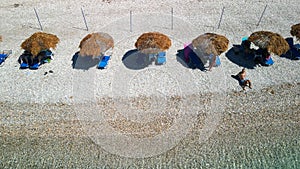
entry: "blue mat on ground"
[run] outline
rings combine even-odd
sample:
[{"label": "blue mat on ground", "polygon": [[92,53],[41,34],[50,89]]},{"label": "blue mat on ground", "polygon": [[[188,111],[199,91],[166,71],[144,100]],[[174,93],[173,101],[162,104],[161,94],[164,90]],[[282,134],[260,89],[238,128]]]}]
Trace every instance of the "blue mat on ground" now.
[{"label": "blue mat on ground", "polygon": [[110,60],[110,56],[103,56],[102,60],[100,61],[98,65],[98,69],[102,69],[106,68],[107,64],[108,66],[108,61]]}]

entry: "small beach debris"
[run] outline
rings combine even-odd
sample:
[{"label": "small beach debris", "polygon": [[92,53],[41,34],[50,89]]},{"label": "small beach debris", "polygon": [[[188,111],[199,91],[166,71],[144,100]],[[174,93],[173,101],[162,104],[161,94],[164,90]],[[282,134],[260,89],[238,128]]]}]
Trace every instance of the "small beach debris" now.
[{"label": "small beach debris", "polygon": [[51,70],[49,70],[49,71],[44,73],[44,75],[47,75],[49,73],[55,73]]},{"label": "small beach debris", "polygon": [[20,4],[14,4],[15,9],[16,8],[20,6]]}]

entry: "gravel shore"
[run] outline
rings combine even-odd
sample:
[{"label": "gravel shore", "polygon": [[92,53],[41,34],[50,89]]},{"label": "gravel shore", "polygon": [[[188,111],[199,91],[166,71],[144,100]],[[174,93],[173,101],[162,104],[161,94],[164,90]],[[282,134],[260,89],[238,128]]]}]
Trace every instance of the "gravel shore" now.
[{"label": "gravel shore", "polygon": [[94,122],[86,121],[84,125],[77,116],[72,105],[46,105],[36,104],[32,105],[16,103],[1,103],[1,133],[0,149],[1,155],[0,164],[1,168],[262,168],[266,167],[295,168],[299,165],[299,131],[299,120],[300,83],[292,83],[275,86],[270,86],[259,91],[243,92],[232,92],[226,94],[226,106],[222,113],[222,117],[216,129],[206,141],[201,141],[201,132],[203,125],[203,119],[206,115],[200,113],[195,124],[186,136],[172,149],[156,156],[145,158],[128,158],[113,154],[104,150],[92,140],[84,130],[85,125],[90,125]]},{"label": "gravel shore", "polygon": [[[290,26],[299,23],[300,10],[298,0],[255,0],[251,1],[223,0],[218,1],[204,0],[191,0],[187,1],[177,0],[162,1],[152,0],[133,1],[123,0],[60,0],[43,0],[39,1],[25,0],[2,0],[0,7],[1,18],[0,33],[2,40],[0,46],[1,50],[10,49],[12,53],[0,69],[0,168],[297,168],[300,164],[299,160],[300,116],[300,83],[299,62],[272,55],[275,64],[269,67],[259,67],[247,68],[247,77],[253,82],[253,89],[242,91],[237,81],[230,77],[241,71],[242,66],[234,63],[231,59],[238,59],[230,49],[220,56],[222,65],[209,72],[204,72],[197,69],[190,69],[178,56],[183,47],[201,34],[211,32],[226,36],[230,42],[230,48],[235,44],[240,44],[243,37],[248,36],[254,31],[267,30],[281,34],[285,38],[290,36]],[[107,32],[114,38],[115,46],[107,69],[99,70],[94,67],[86,71],[73,69],[71,58],[79,50],[78,45],[82,38],[93,32]],[[44,32],[55,34],[60,38],[51,63],[42,65],[38,70],[19,70],[18,57],[22,54],[21,43],[32,34],[41,31],[33,8],[37,11]],[[157,31],[167,35],[172,41],[172,47],[166,52],[167,62],[164,66],[135,64],[135,56],[127,54],[135,49],[134,44],[141,33]],[[83,20],[82,10],[85,14],[88,30]]]}]

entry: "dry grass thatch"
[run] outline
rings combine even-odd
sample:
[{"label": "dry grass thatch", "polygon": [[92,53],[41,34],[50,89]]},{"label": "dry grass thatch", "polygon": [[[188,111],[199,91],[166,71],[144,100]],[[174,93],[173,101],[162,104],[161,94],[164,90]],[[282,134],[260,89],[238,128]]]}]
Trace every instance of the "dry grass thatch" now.
[{"label": "dry grass thatch", "polygon": [[171,41],[169,37],[161,33],[157,32],[150,32],[146,33],[143,33],[137,40],[135,44],[135,47],[140,51],[144,53],[157,53],[161,51],[165,51],[169,49],[171,45]]},{"label": "dry grass thatch", "polygon": [[21,44],[21,46],[24,50],[29,51],[35,58],[42,50],[46,50],[51,48],[55,49],[59,41],[59,38],[55,35],[47,33],[41,32],[36,32],[27,39]]},{"label": "dry grass thatch", "polygon": [[216,34],[214,33],[206,33],[199,36],[192,41],[192,45],[196,48],[200,50],[204,53],[208,55],[210,54],[214,54],[215,56],[220,55],[228,49],[229,41],[225,36]]},{"label": "dry grass thatch", "polygon": [[102,55],[109,49],[114,47],[114,41],[112,37],[109,34],[101,32],[99,32],[95,33],[89,34],[82,39],[79,46],[80,50],[79,56],[88,56],[97,57]]},{"label": "dry grass thatch", "polygon": [[292,26],[290,31],[291,35],[296,37],[299,42],[300,40],[300,23]]},{"label": "dry grass thatch", "polygon": [[257,46],[263,49],[267,49],[268,51],[273,53],[279,56],[285,53],[289,50],[289,46],[285,39],[280,35],[279,34],[267,31],[259,31],[252,33],[248,39],[249,41],[253,43]]}]

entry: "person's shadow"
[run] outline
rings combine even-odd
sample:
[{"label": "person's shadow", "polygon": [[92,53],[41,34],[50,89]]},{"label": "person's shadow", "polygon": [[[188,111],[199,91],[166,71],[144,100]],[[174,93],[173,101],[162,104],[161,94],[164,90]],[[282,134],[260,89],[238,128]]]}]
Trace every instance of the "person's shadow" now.
[{"label": "person's shadow", "polygon": [[150,65],[153,62],[149,61],[149,58],[147,54],[142,53],[136,49],[133,49],[128,51],[123,55],[122,60],[123,64],[128,68],[130,69],[137,70],[143,69]]},{"label": "person's shadow", "polygon": [[75,53],[72,58],[72,65],[73,69],[87,70],[91,68],[91,67],[95,67],[99,62],[100,61],[99,59],[88,56],[79,56],[79,51]]},{"label": "person's shadow", "polygon": [[255,61],[254,60],[254,56],[248,55],[250,56],[245,56],[244,50],[243,50],[241,45],[236,45],[234,44],[232,48],[226,52],[225,56],[232,62],[237,65],[248,69],[254,69],[256,65]]},{"label": "person's shadow", "polygon": [[290,48],[287,52],[281,55],[281,57],[282,57],[292,60],[300,60],[300,51],[296,48],[298,47],[299,49],[300,44],[298,44],[294,45],[294,42],[292,37],[287,37],[289,38],[285,38],[285,39],[287,42]]},{"label": "person's shadow", "polygon": [[184,67],[192,69],[200,69],[202,71],[206,71],[206,69],[203,63],[197,54],[188,46],[186,46],[186,47],[177,51],[176,57],[177,61],[183,65]]}]

